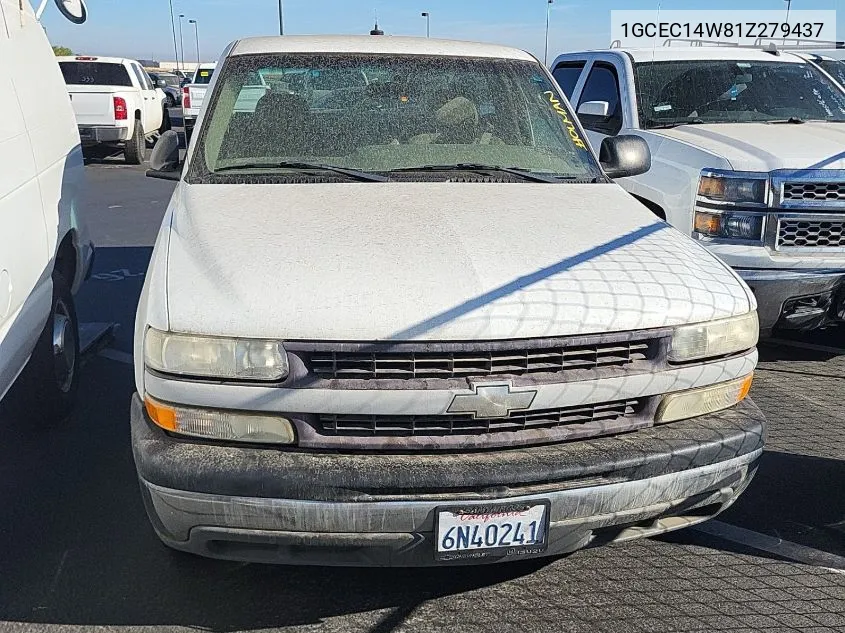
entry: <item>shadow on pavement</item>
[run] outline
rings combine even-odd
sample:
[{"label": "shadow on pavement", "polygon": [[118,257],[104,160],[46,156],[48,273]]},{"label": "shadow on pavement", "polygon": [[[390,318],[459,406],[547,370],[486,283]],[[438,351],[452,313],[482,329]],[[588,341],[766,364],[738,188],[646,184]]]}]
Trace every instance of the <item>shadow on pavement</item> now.
[{"label": "shadow on pavement", "polygon": [[[97,249],[95,265],[90,278],[83,286],[76,298],[77,310],[80,322],[113,322],[118,324],[114,348],[131,353],[136,309],[152,251],[152,247],[108,247]],[[87,395],[82,391],[83,398]]]},{"label": "shadow on pavement", "polygon": [[[96,164],[119,165],[126,165],[123,148],[111,145],[98,145],[84,148],[84,161],[85,165]],[[154,146],[154,142],[147,141],[146,146],[148,150]]]},{"label": "shadow on pavement", "polygon": [[[734,505],[717,518],[723,522],[838,556],[845,556],[845,488],[845,459],[832,459],[766,450],[762,457],[757,475],[748,488]],[[701,544],[704,537],[710,545],[726,551],[749,553],[779,560],[783,559],[770,553],[750,549],[742,545],[714,537],[707,537],[693,530],[676,532],[661,538],[667,542]]]},{"label": "shadow on pavement", "polygon": [[129,399],[133,388],[132,367],[97,358],[83,378],[84,399],[73,418],[62,427],[43,432],[26,430],[22,421],[0,423],[0,507],[4,508],[0,522],[0,558],[3,568],[0,583],[0,621],[47,624],[164,626],[181,625],[220,631],[252,630],[320,622],[327,618],[382,609],[391,609],[371,631],[392,631],[421,603],[442,595],[452,595],[515,579],[537,570],[544,562],[480,568],[417,570],[303,568],[237,564],[198,558],[168,550],[157,541],[144,513],[133,466],[129,438]]}]

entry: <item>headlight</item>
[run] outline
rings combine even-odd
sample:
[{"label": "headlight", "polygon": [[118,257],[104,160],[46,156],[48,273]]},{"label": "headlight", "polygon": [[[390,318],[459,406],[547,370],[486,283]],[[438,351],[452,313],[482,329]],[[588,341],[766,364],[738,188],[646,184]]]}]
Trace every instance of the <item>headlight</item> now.
[{"label": "headlight", "polygon": [[194,437],[232,442],[240,442],[274,444],[292,444],[295,440],[293,425],[287,418],[265,414],[250,414],[232,411],[177,406],[164,404],[148,396],[145,399],[145,408],[151,420],[159,427],[174,433]]},{"label": "headlight", "polygon": [[144,345],[145,365],[158,372],[194,377],[239,380],[274,381],[284,378],[288,373],[287,356],[279,341],[268,340],[199,336],[159,331],[151,328],[146,331]]},{"label": "headlight", "polygon": [[695,210],[694,229],[697,233],[710,237],[717,237],[761,241],[763,232],[763,217],[759,215],[729,212],[723,213]]},{"label": "headlight", "polygon": [[767,175],[754,172],[727,172],[705,171],[699,180],[698,196],[707,200],[723,203],[742,204],[765,204],[768,180]]},{"label": "headlight", "polygon": [[678,327],[674,331],[668,357],[670,362],[682,362],[727,355],[751,349],[756,345],[759,337],[759,324],[756,310],[742,316]]},{"label": "headlight", "polygon": [[666,395],[658,408],[655,418],[655,424],[672,422],[708,414],[728,408],[740,402],[746,398],[751,387],[753,374],[736,380],[709,386]]}]

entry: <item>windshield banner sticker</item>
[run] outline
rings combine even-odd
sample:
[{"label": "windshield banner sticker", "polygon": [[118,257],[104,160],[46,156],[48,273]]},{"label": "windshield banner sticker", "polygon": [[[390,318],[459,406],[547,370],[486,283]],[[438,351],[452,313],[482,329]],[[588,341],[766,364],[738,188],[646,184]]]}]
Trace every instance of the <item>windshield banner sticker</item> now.
[{"label": "windshield banner sticker", "polygon": [[561,117],[568,131],[572,141],[576,146],[582,149],[586,149],[586,145],[579,135],[575,125],[569,117],[567,112],[562,106],[559,100],[552,91],[547,91],[543,93],[548,97],[550,103],[554,109]]}]

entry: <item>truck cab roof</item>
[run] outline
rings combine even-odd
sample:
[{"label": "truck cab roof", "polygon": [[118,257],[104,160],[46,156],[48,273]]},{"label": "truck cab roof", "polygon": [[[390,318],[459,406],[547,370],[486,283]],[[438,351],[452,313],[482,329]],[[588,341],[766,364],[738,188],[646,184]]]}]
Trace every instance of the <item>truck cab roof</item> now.
[{"label": "truck cab roof", "polygon": [[621,57],[627,57],[635,63],[688,60],[707,60],[776,61],[786,63],[804,63],[804,59],[794,53],[782,50],[775,53],[756,48],[736,47],[688,47],[623,48],[599,49],[589,51],[565,53],[557,57],[553,65],[561,60],[581,57],[586,54],[615,54]]},{"label": "truck cab roof", "polygon": [[229,56],[269,53],[343,53],[448,56],[512,59],[530,61],[537,61],[533,56],[522,50],[505,46],[464,41],[409,37],[379,36],[328,36],[294,36],[258,37],[239,40],[232,45]]}]

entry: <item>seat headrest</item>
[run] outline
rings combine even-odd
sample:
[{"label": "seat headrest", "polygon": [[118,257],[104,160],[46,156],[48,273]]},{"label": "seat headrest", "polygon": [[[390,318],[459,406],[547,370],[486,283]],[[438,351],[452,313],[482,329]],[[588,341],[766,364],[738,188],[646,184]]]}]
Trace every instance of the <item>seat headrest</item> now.
[{"label": "seat headrest", "polygon": [[478,126],[480,118],[477,107],[468,99],[464,97],[455,97],[439,108],[436,114],[436,122],[438,126],[451,127]]}]

